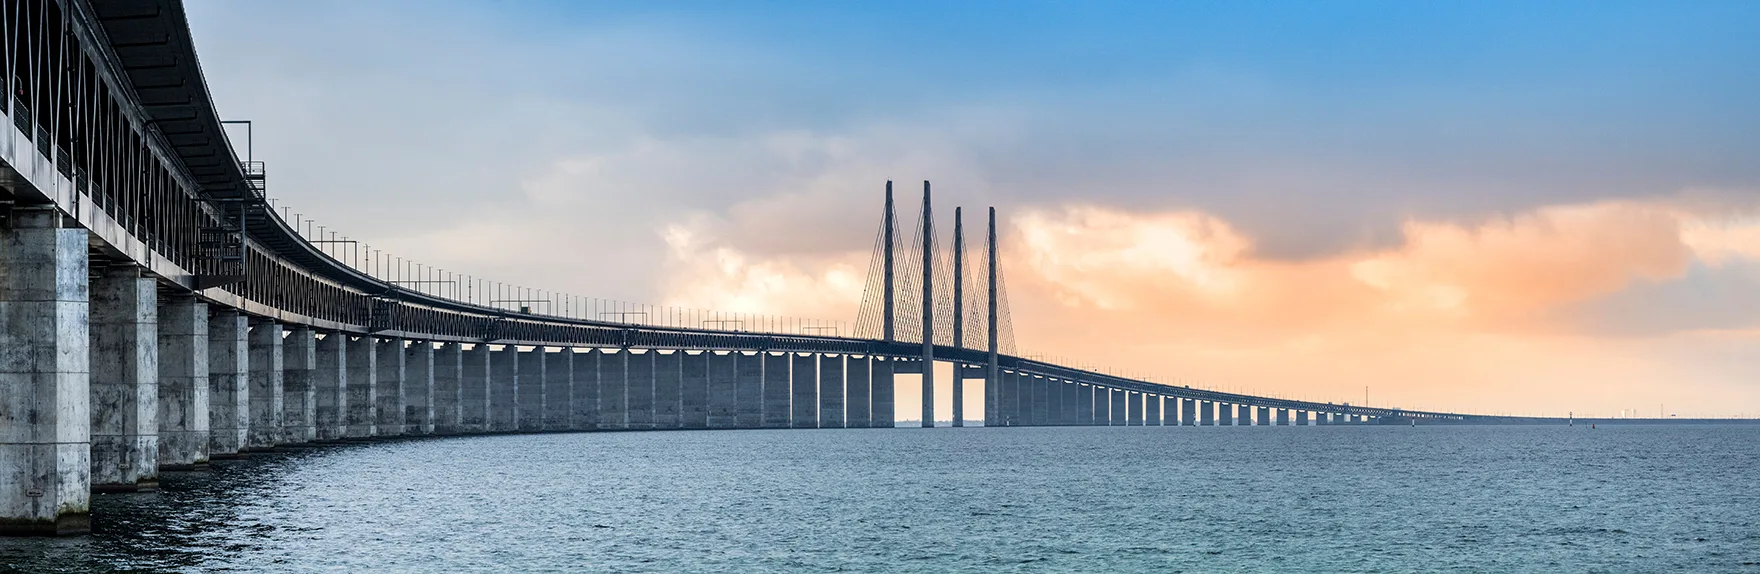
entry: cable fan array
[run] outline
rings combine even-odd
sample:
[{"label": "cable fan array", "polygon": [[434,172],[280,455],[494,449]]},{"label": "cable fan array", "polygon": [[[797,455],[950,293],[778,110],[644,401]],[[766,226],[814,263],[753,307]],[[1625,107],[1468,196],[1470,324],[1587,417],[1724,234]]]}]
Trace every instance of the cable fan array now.
[{"label": "cable fan array", "polygon": [[[911,234],[900,234],[892,198],[890,181],[882,220],[876,235],[854,333],[859,337],[920,344],[923,340],[923,282],[932,282],[932,300],[928,308],[933,320],[933,343],[988,351],[988,266],[993,257],[990,240],[980,246],[971,247],[963,228],[960,209],[954,211],[955,240],[943,251],[927,203],[919,211]],[[1003,273],[998,265],[996,276],[998,351],[1008,355],[1016,352]],[[892,326],[891,338],[886,331],[889,270]],[[927,279],[924,272],[924,257],[929,258]]]}]

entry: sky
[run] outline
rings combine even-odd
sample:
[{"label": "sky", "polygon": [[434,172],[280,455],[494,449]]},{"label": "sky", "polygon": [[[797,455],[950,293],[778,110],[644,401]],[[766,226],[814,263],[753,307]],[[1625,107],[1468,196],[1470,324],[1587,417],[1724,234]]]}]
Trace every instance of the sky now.
[{"label": "sky", "polygon": [[[188,0],[187,10],[208,83],[223,117],[254,121],[254,157],[268,162],[269,193],[292,210],[379,249],[453,271],[579,295],[744,312],[854,320],[887,179],[899,182],[904,205],[924,179],[934,181],[938,214],[996,206],[1016,337],[1020,350],[1179,384],[1326,401],[1507,414],[1760,416],[1760,147],[1760,4],[1748,2],[639,2],[553,2]],[[915,412],[916,396],[900,392],[900,412]]]}]

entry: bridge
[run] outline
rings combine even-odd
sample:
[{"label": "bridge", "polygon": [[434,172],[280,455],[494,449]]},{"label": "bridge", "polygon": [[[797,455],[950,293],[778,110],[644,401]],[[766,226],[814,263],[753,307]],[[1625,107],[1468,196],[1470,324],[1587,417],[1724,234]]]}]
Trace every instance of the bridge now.
[{"label": "bridge", "polygon": [[578,305],[574,299],[517,292],[475,279],[398,274],[335,255],[328,239],[310,236],[269,204],[265,164],[239,155],[214,109],[179,0],[5,0],[0,23],[4,31],[4,127],[0,129],[0,395],[0,533],[71,534],[88,531],[91,493],[154,490],[161,471],[201,469],[212,460],[314,443],[414,436],[530,432],[702,429],[893,427],[897,374],[919,375],[924,395],[922,426],[933,426],[935,362],[954,365],[954,426],[964,424],[964,381],[984,382],[984,426],[1109,425],[1274,425],[1563,422],[1300,401],[1165,385],[1035,360],[1013,354],[996,256],[995,211],[989,210],[981,281],[971,281],[962,228],[956,226],[952,250],[937,248],[928,182],[914,233],[900,233],[888,182],[875,271],[854,334],[707,315],[665,319]]}]

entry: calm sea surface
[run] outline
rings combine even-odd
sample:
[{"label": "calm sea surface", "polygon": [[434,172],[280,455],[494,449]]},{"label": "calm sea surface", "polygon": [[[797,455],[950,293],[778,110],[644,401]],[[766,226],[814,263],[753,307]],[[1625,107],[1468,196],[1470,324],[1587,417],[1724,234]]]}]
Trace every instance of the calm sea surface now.
[{"label": "calm sea surface", "polygon": [[81,539],[0,539],[0,566],[31,572],[129,570],[221,571],[986,572],[1416,572],[1760,572],[1760,427],[1601,427],[1365,427],[910,429],[605,433],[450,438],[341,446],[217,462],[209,472],[167,474],[159,493],[95,496],[95,534]]}]

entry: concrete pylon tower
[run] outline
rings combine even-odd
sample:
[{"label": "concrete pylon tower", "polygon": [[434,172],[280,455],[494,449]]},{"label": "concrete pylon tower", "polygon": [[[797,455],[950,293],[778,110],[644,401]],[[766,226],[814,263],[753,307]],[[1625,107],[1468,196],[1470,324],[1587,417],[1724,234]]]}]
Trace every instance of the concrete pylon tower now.
[{"label": "concrete pylon tower", "polygon": [[[964,244],[961,208],[956,206],[954,218],[953,257],[953,313],[952,336],[953,346],[957,349],[963,348],[964,325],[964,271],[963,266]],[[963,403],[963,386],[964,376],[957,365],[952,382],[952,427],[963,427],[964,414]]]},{"label": "concrete pylon tower", "polygon": [[999,325],[997,247],[995,207],[990,207],[988,211],[987,264],[988,270],[987,323],[988,363],[986,373],[986,387],[987,405],[985,426],[1001,425],[1001,408],[999,398]]},{"label": "concrete pylon tower", "polygon": [[924,180],[922,215],[922,342],[923,346],[922,363],[922,428],[933,428],[935,423],[934,416],[934,356],[933,241],[933,223],[930,181]]},{"label": "concrete pylon tower", "polygon": [[883,311],[882,315],[883,331],[883,339],[887,342],[895,342],[895,306],[896,298],[895,287],[894,250],[895,213],[892,190],[892,181],[887,180],[885,190],[885,204],[883,218],[883,255]]}]

